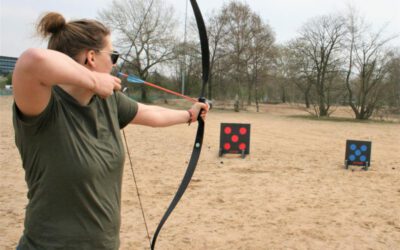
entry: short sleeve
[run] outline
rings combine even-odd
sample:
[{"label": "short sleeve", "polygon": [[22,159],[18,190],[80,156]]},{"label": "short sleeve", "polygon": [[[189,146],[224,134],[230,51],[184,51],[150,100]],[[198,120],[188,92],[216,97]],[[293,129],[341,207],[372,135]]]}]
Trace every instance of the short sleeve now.
[{"label": "short sleeve", "polygon": [[138,106],[137,102],[131,99],[130,98],[119,91],[114,92],[114,93],[116,97],[118,114],[118,118],[120,129],[124,128],[127,125],[133,120],[136,115],[138,110]]},{"label": "short sleeve", "polygon": [[45,129],[48,124],[51,123],[53,116],[57,115],[57,112],[55,112],[56,107],[56,103],[53,91],[52,93],[49,102],[45,109],[39,115],[35,116],[25,116],[19,109],[15,101],[13,104],[13,118],[14,126],[19,128],[29,134],[33,135],[38,133],[42,130]]}]

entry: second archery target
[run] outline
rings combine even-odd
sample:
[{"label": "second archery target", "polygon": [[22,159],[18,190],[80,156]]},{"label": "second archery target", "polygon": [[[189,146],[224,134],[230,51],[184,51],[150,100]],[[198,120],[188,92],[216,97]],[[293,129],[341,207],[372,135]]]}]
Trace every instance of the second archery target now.
[{"label": "second archery target", "polygon": [[371,142],[369,141],[365,141],[347,140],[346,143],[345,164],[346,169],[350,165],[363,166],[364,169],[367,170],[371,163]]},{"label": "second archery target", "polygon": [[220,145],[219,156],[230,153],[231,154],[241,154],[243,159],[247,153],[248,155],[250,151],[250,124],[232,123],[221,123],[220,140]]}]

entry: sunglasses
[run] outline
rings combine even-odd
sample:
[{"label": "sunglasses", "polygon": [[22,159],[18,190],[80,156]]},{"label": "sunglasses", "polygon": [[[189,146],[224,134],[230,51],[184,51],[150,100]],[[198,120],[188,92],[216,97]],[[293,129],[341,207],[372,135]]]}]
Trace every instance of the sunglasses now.
[{"label": "sunglasses", "polygon": [[112,63],[112,64],[116,64],[117,61],[120,55],[119,52],[115,51],[109,52],[111,51],[104,51],[101,50],[97,52],[104,53],[108,53],[110,56]]}]

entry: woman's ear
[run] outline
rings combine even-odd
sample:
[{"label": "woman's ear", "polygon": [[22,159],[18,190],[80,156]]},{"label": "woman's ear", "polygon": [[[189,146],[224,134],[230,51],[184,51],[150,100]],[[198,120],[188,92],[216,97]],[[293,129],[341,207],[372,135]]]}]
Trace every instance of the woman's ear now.
[{"label": "woman's ear", "polygon": [[84,64],[89,66],[94,67],[95,65],[95,54],[96,54],[94,50],[90,50],[86,52],[86,60],[85,58]]}]

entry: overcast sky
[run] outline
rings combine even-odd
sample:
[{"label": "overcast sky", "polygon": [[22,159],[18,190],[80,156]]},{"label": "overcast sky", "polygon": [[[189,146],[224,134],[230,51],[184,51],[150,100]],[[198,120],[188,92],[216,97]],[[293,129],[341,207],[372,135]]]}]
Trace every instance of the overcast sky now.
[{"label": "overcast sky", "polygon": [[[299,28],[309,19],[316,16],[345,11],[348,4],[354,5],[363,17],[377,29],[387,24],[386,31],[387,36],[400,33],[400,0],[278,0],[248,0],[241,2],[245,2],[250,6],[252,10],[258,13],[263,19],[267,23],[272,27],[276,34],[277,42],[285,42],[296,36]],[[39,40],[35,35],[34,27],[38,18],[43,12],[54,11],[60,12],[67,20],[79,18],[96,18],[98,11],[107,8],[113,0],[0,0],[0,55],[17,57],[25,50],[30,47],[43,47],[44,43]],[[212,10],[216,10],[229,1],[225,0],[198,0],[199,6],[204,15],[209,14]],[[176,13],[180,19],[183,27],[185,8],[185,0],[163,0],[174,6]],[[400,38],[398,38],[391,43],[396,46],[400,46]],[[192,15],[192,11],[189,3],[188,15]]]}]

